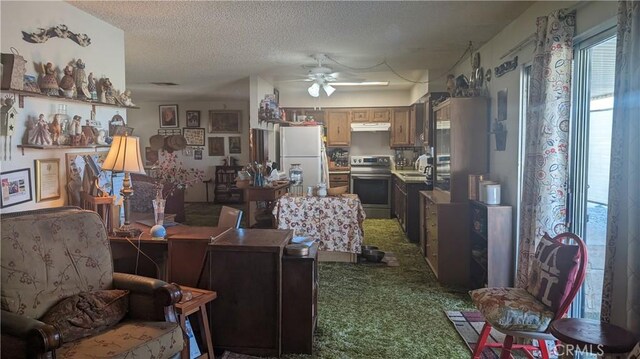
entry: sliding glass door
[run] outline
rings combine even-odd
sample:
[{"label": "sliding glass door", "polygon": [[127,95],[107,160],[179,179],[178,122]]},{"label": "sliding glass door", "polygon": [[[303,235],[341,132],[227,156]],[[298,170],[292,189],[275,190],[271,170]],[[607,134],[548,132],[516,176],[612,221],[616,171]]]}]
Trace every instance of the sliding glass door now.
[{"label": "sliding glass door", "polygon": [[570,199],[568,203],[570,230],[583,238],[587,244],[589,259],[585,283],[582,290],[572,308],[571,316],[599,319],[602,294],[603,275],[607,226],[608,198],[608,189],[610,169],[611,131],[612,125],[616,38],[611,32],[606,32],[578,44],[575,58],[574,77],[574,118],[572,122],[570,173]]}]

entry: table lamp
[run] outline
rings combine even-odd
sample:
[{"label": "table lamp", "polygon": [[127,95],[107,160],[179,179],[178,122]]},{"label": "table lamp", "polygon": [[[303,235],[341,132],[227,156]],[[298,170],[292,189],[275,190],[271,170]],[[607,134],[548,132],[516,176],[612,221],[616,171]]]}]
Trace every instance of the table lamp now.
[{"label": "table lamp", "polygon": [[135,236],[139,235],[141,231],[131,227],[130,222],[130,205],[129,200],[134,192],[131,183],[130,173],[136,173],[145,174],[140,152],[139,138],[134,136],[129,136],[126,134],[114,136],[110,149],[102,166],[102,170],[109,170],[115,172],[124,172],[124,177],[123,186],[120,193],[123,197],[124,211],[124,224],[116,231],[116,235],[121,236]]}]

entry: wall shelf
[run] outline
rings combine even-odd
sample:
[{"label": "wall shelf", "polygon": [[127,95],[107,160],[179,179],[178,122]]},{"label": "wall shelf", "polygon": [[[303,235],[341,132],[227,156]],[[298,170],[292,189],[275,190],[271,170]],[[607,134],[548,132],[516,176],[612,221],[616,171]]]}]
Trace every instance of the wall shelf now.
[{"label": "wall shelf", "polygon": [[88,101],[77,99],[71,99],[60,96],[52,96],[39,93],[20,90],[8,89],[4,89],[0,92],[8,92],[13,93],[19,96],[19,108],[23,108],[23,98],[26,97],[42,98],[45,99],[69,103],[75,103],[95,106],[106,107],[122,108],[127,109],[138,109],[141,107],[133,106],[125,106],[114,104],[103,103],[95,101]]},{"label": "wall shelf", "polygon": [[20,145],[16,146],[22,150],[22,155],[24,155],[25,148],[28,149],[48,150],[65,149],[93,149],[97,152],[101,148],[110,148],[110,145],[94,145],[82,146],[60,145],[41,145],[22,144]]}]

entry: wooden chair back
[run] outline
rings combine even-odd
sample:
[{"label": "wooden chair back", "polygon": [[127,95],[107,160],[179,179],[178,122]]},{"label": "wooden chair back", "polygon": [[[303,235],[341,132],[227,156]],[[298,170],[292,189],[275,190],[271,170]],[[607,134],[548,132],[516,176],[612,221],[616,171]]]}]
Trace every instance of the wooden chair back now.
[{"label": "wooden chair back", "polygon": [[238,209],[226,206],[222,206],[217,226],[221,227],[240,228],[240,224],[242,217],[243,211]]}]

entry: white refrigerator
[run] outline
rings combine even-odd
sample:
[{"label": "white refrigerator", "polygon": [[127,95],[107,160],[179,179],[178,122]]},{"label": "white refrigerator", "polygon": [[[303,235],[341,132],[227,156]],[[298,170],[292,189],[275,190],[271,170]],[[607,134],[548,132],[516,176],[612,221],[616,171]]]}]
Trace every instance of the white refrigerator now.
[{"label": "white refrigerator", "polygon": [[288,176],[289,170],[292,164],[300,164],[303,172],[303,188],[310,186],[315,186],[321,182],[324,163],[326,163],[322,141],[323,130],[322,126],[301,126],[297,127],[292,126],[288,127],[280,127],[280,150],[281,156],[280,163],[280,167]]}]

